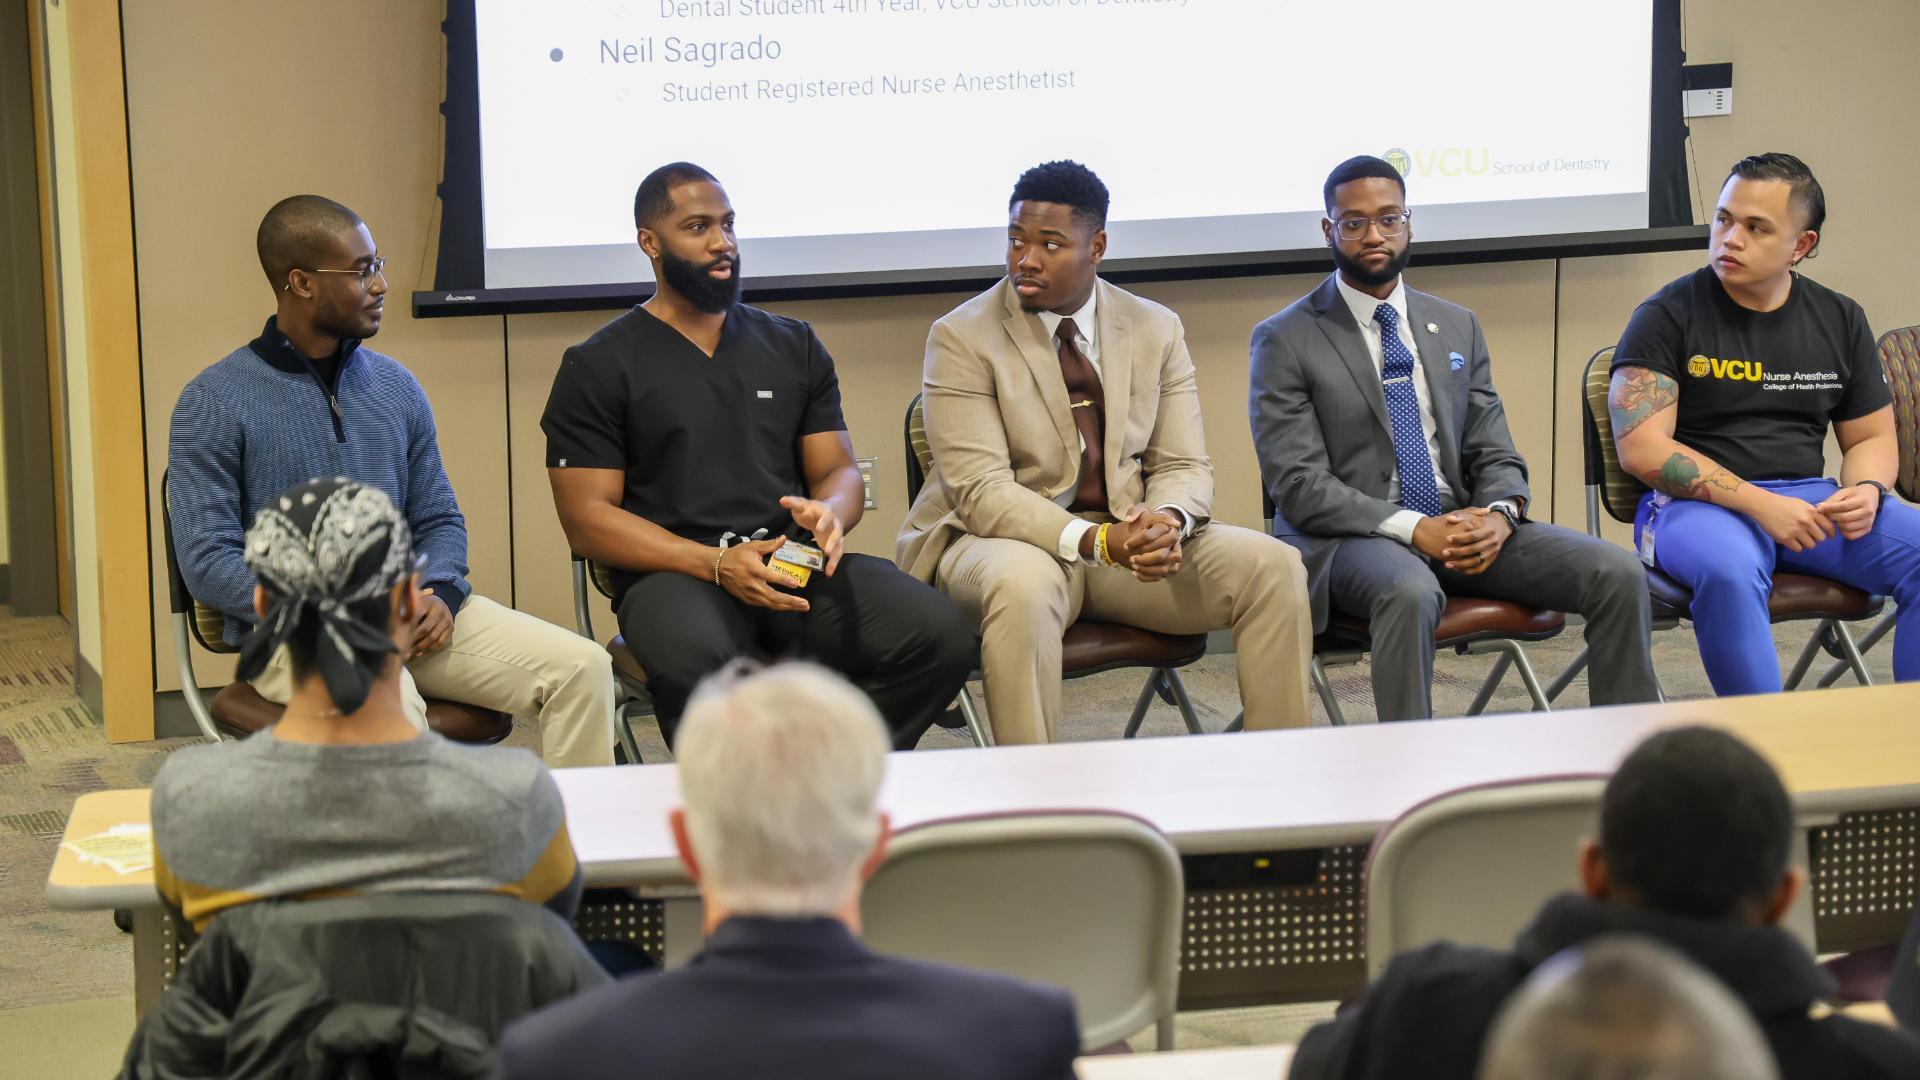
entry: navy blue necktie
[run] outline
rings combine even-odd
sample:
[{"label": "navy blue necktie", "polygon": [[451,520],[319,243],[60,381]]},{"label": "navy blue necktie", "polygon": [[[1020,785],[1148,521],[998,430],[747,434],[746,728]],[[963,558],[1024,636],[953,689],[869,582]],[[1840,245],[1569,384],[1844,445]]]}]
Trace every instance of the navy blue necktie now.
[{"label": "navy blue necktie", "polygon": [[1381,377],[1398,467],[1401,506],[1430,517],[1440,514],[1442,509],[1432,461],[1422,425],[1414,372],[1415,357],[1399,337],[1399,314],[1389,303],[1377,305],[1373,318],[1380,328],[1383,363]]}]

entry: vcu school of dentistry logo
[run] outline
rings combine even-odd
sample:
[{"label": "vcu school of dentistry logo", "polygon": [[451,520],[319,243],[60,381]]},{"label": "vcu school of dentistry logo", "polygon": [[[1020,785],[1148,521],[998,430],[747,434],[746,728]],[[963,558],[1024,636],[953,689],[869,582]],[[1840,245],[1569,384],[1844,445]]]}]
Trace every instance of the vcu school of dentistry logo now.
[{"label": "vcu school of dentistry logo", "polygon": [[1412,166],[1412,159],[1406,150],[1399,148],[1393,148],[1386,151],[1381,157],[1392,166],[1404,177],[1410,173]]},{"label": "vcu school of dentistry logo", "polygon": [[1756,361],[1733,359],[1711,358],[1696,354],[1689,359],[1687,366],[1688,374],[1696,378],[1712,377],[1718,379],[1744,380],[1757,382],[1762,381],[1764,372],[1762,364]]}]

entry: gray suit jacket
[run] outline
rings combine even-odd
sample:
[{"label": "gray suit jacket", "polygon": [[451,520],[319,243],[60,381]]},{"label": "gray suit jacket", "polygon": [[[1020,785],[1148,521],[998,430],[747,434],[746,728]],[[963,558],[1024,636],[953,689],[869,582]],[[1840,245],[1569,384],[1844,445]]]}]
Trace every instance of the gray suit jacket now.
[{"label": "gray suit jacket", "polygon": [[[1396,459],[1381,382],[1353,316],[1331,275],[1313,292],[1256,326],[1251,339],[1249,410],[1264,491],[1275,507],[1274,534],[1301,550],[1308,575],[1316,633],[1327,625],[1327,570],[1342,538],[1367,536],[1401,507],[1386,498]],[[1527,498],[1526,467],[1511,441],[1501,402],[1493,387],[1486,344],[1476,317],[1468,309],[1408,288],[1408,316],[1432,400],[1442,476],[1465,505],[1483,506],[1502,499]]]}]

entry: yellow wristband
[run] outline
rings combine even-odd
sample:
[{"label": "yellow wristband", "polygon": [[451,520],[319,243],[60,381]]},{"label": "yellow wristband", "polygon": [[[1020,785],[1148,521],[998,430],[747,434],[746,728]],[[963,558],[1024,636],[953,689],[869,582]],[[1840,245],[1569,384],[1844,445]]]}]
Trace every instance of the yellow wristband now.
[{"label": "yellow wristband", "polygon": [[1099,525],[1096,534],[1095,554],[1098,562],[1103,565],[1112,566],[1113,562],[1108,549],[1108,537],[1110,524],[1104,523]]}]

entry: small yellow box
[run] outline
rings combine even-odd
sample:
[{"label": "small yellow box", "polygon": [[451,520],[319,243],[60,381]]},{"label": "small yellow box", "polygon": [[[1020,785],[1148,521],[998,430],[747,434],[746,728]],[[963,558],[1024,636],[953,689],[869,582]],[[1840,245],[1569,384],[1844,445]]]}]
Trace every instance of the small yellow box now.
[{"label": "small yellow box", "polygon": [[825,557],[821,550],[790,539],[774,552],[768,563],[769,568],[789,579],[794,588],[802,588],[807,584],[813,571],[825,567]]}]

